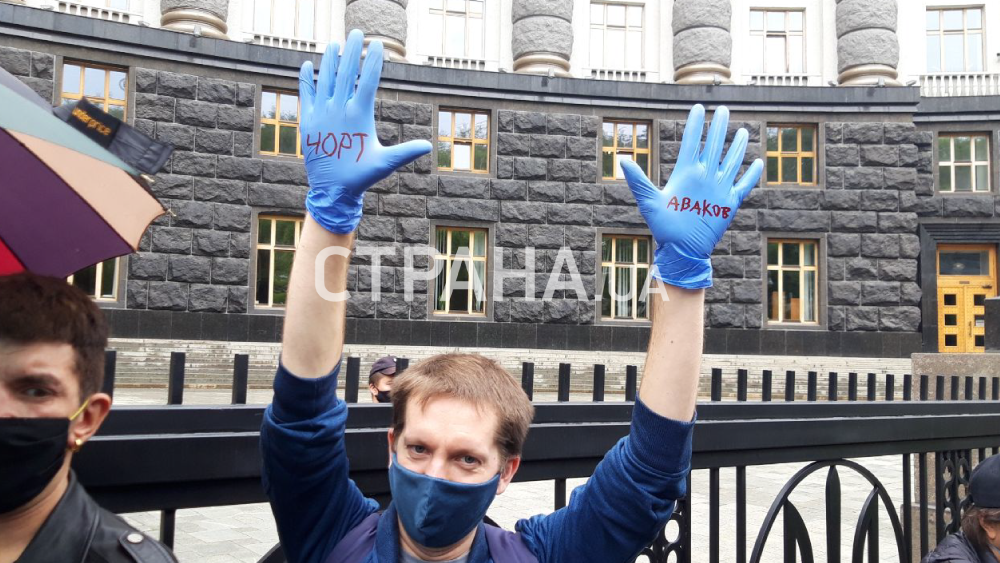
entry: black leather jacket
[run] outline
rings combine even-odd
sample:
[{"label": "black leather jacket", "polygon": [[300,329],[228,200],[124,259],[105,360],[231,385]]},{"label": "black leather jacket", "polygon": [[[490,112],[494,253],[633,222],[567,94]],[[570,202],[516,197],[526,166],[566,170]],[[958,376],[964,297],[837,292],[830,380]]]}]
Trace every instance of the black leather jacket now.
[{"label": "black leather jacket", "polygon": [[997,559],[993,555],[990,549],[978,550],[961,531],[946,537],[938,544],[937,548],[923,559],[921,563],[997,563]]},{"label": "black leather jacket", "polygon": [[176,563],[176,559],[163,545],[133,528],[118,516],[101,508],[86,492],[71,471],[69,487],[63,497],[22,554],[15,563]]}]

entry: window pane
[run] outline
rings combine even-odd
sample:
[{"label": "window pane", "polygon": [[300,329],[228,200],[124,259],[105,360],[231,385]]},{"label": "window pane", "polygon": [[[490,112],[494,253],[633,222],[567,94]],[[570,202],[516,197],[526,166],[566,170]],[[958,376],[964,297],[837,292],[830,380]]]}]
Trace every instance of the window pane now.
[{"label": "window pane", "polygon": [[779,314],[779,306],[780,300],[778,294],[778,278],[779,272],[776,270],[771,270],[767,272],[767,317],[769,321],[777,321],[780,319]]},{"label": "window pane", "polygon": [[110,105],[106,110],[108,114],[113,116],[120,120],[125,121],[125,107],[122,105]]},{"label": "window pane", "polygon": [[640,70],[643,67],[642,31],[628,31],[626,35],[626,39],[624,64],[624,68]]},{"label": "window pane", "polygon": [[447,31],[445,39],[446,50],[446,54],[457,57],[463,57],[466,55],[465,48],[465,15],[455,16],[449,15],[447,18]]},{"label": "window pane", "polygon": [[469,8],[469,14],[482,14],[483,10],[484,0],[469,0],[468,4]]},{"label": "window pane", "polygon": [[971,162],[971,137],[955,137],[954,142],[955,155],[954,162]]},{"label": "window pane", "polygon": [[108,98],[118,100],[125,100],[127,96],[125,96],[127,85],[127,74],[119,71],[110,71],[109,90]]},{"label": "window pane", "polygon": [[448,299],[450,312],[457,313],[469,313],[469,275],[467,262],[463,261],[455,261],[451,263],[453,269],[457,268],[457,274],[453,272],[454,285],[451,289],[451,293]]},{"label": "window pane", "polygon": [[633,263],[633,240],[628,238],[620,238],[616,240],[615,255],[615,261],[619,263]]},{"label": "window pane", "polygon": [[926,53],[927,71],[931,73],[941,71],[941,48],[940,37],[936,35],[928,35],[926,39]]},{"label": "window pane", "polygon": [[473,302],[472,307],[472,312],[481,313],[485,312],[485,262],[475,262],[473,265],[475,275],[473,281],[473,285],[474,289],[472,297]]},{"label": "window pane", "polygon": [[605,52],[605,67],[612,68],[624,68],[625,64],[625,33],[623,29],[609,29],[606,31]]},{"label": "window pane", "polygon": [[642,19],[643,13],[643,6],[628,6],[627,21],[629,27],[642,27],[643,23]]},{"label": "window pane", "polygon": [[91,296],[96,295],[96,265],[94,266],[90,266],[73,274],[73,285],[79,288]]},{"label": "window pane", "polygon": [[455,138],[471,139],[472,135],[472,116],[468,113],[455,113]]},{"label": "window pane", "polygon": [[604,68],[603,56],[604,52],[603,41],[603,29],[591,29],[590,34],[590,65],[594,68]]},{"label": "window pane", "polygon": [[444,137],[451,137],[451,112],[442,111],[439,112],[438,125],[438,135]]},{"label": "window pane", "polygon": [[989,181],[988,166],[984,165],[978,165],[976,168],[976,185],[975,187],[976,191],[989,191]]},{"label": "window pane", "polygon": [[761,11],[750,11],[750,31],[762,31],[764,24],[764,13]]},{"label": "window pane", "polygon": [[127,11],[128,9],[128,0],[109,0],[108,6],[113,9]]},{"label": "window pane", "polygon": [[772,183],[780,183],[779,168],[779,157],[771,156],[767,158],[767,182]]},{"label": "window pane", "polygon": [[798,173],[798,159],[794,157],[787,157],[782,159],[781,174],[782,174],[781,181],[783,183],[795,183],[799,182]]},{"label": "window pane", "polygon": [[270,250],[257,250],[257,266],[255,302],[260,305],[269,305],[268,295],[269,289],[270,263]]},{"label": "window pane", "polygon": [[488,116],[484,114],[475,114],[475,139],[488,139]]},{"label": "window pane", "polygon": [[779,243],[769,242],[767,246],[767,265],[778,265]]},{"label": "window pane", "polygon": [[265,244],[271,244],[271,232],[272,220],[268,219],[259,219],[258,226],[258,243]]},{"label": "window pane", "polygon": [[466,0],[446,0],[447,6],[447,11],[458,12],[466,12]]},{"label": "window pane", "polygon": [[590,12],[591,16],[591,24],[603,24],[604,20],[604,4],[592,3]]},{"label": "window pane", "polygon": [[447,249],[447,234],[448,234],[446,229],[438,229],[436,232],[436,248],[437,252],[441,254],[445,254]]},{"label": "window pane", "polygon": [[748,60],[749,70],[751,73],[758,74],[763,72],[764,48],[765,36],[751,36],[749,40],[748,47],[749,51],[748,56]]},{"label": "window pane", "polygon": [[951,162],[951,137],[940,137],[938,141],[938,150],[939,162]]},{"label": "window pane", "polygon": [[767,151],[778,151],[778,128],[774,127],[767,127]]},{"label": "window pane", "polygon": [[274,268],[274,280],[273,305],[284,305],[287,300],[288,287],[290,274],[294,257],[294,251],[275,251],[274,254],[275,263]]},{"label": "window pane", "polygon": [[804,255],[803,258],[803,266],[816,266],[815,256],[816,250],[816,245],[812,243],[804,243],[803,246]]},{"label": "window pane", "polygon": [[450,254],[452,255],[461,254],[468,254],[470,251],[470,231],[453,230],[451,233],[451,243]]},{"label": "window pane", "polygon": [[637,283],[636,281],[637,303],[636,308],[637,318],[648,318],[647,306],[648,292],[644,297],[643,290],[646,287],[648,275],[648,269],[644,268],[637,268]]},{"label": "window pane", "polygon": [[446,311],[447,296],[445,292],[447,277],[447,270],[444,260],[436,260],[436,264],[440,264],[440,268],[435,283],[435,311]]},{"label": "window pane", "polygon": [[279,153],[287,155],[296,155],[297,151],[298,129],[295,127],[281,126],[279,136]]},{"label": "window pane", "polygon": [[616,318],[632,318],[632,294],[633,290],[632,281],[632,267],[615,267],[615,274],[616,304]]},{"label": "window pane", "polygon": [[938,30],[940,22],[940,12],[936,10],[928,10],[926,14],[926,30],[931,31]]},{"label": "window pane", "polygon": [[607,21],[608,25],[617,26],[625,26],[625,6],[621,5],[607,5]]},{"label": "window pane", "polygon": [[800,271],[782,271],[782,303],[784,311],[784,321],[789,322],[801,322],[801,317],[800,288],[799,289]]},{"label": "window pane", "polygon": [[805,322],[816,322],[815,306],[816,302],[816,272],[812,271],[803,272],[804,277],[803,282],[803,297],[802,310],[803,316],[802,320]]},{"label": "window pane", "polygon": [[803,127],[801,130],[801,152],[814,152],[814,140],[815,130],[810,127]]},{"label": "window pane", "polygon": [[948,192],[952,191],[952,184],[951,180],[952,168],[951,166],[942,166],[939,167],[939,190],[943,192]]},{"label": "window pane", "polygon": [[[473,18],[468,20],[467,25],[467,35],[469,36],[467,57],[479,59],[484,57],[483,51],[484,31],[484,21],[480,18]],[[477,2],[472,2],[469,4],[477,4]]]},{"label": "window pane", "polygon": [[966,70],[972,72],[981,72],[983,69],[983,42],[981,33],[970,33],[967,37],[968,54]]},{"label": "window pane", "polygon": [[467,144],[460,144],[456,143],[454,147],[454,152],[453,167],[457,170],[471,170],[471,146]]},{"label": "window pane", "polygon": [[105,95],[105,81],[107,73],[104,69],[84,68],[84,95],[90,97],[98,97],[103,98]]},{"label": "window pane", "polygon": [[978,29],[982,29],[982,12],[978,9],[968,9],[966,12],[966,28],[970,30]]},{"label": "window pane", "polygon": [[100,295],[101,298],[114,298],[115,294],[116,278],[116,267],[117,259],[111,259],[104,261],[102,265]]},{"label": "window pane", "polygon": [[799,244],[795,243],[784,243],[781,245],[782,249],[782,266],[786,267],[793,266],[800,266],[800,255]]},{"label": "window pane", "polygon": [[960,192],[968,192],[972,191],[972,173],[971,166],[955,166],[955,191]]},{"label": "window pane", "polygon": [[271,11],[271,0],[256,0],[253,2],[254,6],[254,30],[260,33],[270,33]]},{"label": "window pane", "polygon": [[648,251],[649,245],[649,240],[640,238],[637,242],[637,248],[636,263],[649,263]]},{"label": "window pane", "polygon": [[604,152],[602,155],[602,178],[614,178],[614,153],[608,152]]},{"label": "window pane", "polygon": [[474,170],[481,171],[488,171],[488,146],[484,144],[476,144],[474,148]]},{"label": "window pane", "polygon": [[648,125],[644,124],[636,124],[635,128],[636,136],[636,148],[648,148],[649,145],[648,140]]},{"label": "window pane", "polygon": [[427,55],[440,55],[444,53],[442,48],[444,35],[442,30],[443,20],[443,16],[436,14],[430,14],[426,21],[427,28],[425,33],[421,33],[424,37],[424,43]]},{"label": "window pane", "polygon": [[786,65],[785,36],[768,36],[766,40],[766,49],[765,72],[772,74],[782,74],[787,72]]},{"label": "window pane", "polygon": [[438,142],[438,166],[441,168],[451,168],[451,164],[452,160],[451,155],[451,150],[452,144],[448,142]]},{"label": "window pane", "polygon": [[604,147],[613,147],[614,139],[614,124],[605,122],[603,125],[602,134],[602,143]]},{"label": "window pane", "polygon": [[781,128],[781,152],[798,152],[798,129],[793,127],[791,128]]},{"label": "window pane", "polygon": [[989,256],[987,251],[942,251],[940,254],[940,275],[952,275],[971,276],[988,275],[989,271]]},{"label": "window pane", "polygon": [[602,307],[601,311],[602,317],[611,317],[612,313],[612,301],[610,296],[611,282],[610,267],[602,267]]},{"label": "window pane", "polygon": [[624,176],[620,164],[622,160],[632,161],[633,159],[631,154],[622,154],[620,153],[615,155],[615,178],[623,178]]},{"label": "window pane", "polygon": [[477,231],[473,233],[474,244],[473,255],[477,257],[481,257],[486,256],[486,233],[482,231]]},{"label": "window pane", "polygon": [[803,36],[788,36],[788,73],[800,73],[804,72],[803,51]]},{"label": "window pane", "polygon": [[963,10],[944,10],[943,15],[944,31],[959,31],[963,29]]},{"label": "window pane", "polygon": [[801,157],[801,183],[806,184],[810,184],[815,183],[814,175],[815,165],[815,159],[812,157]]},{"label": "window pane", "polygon": [[647,176],[649,175],[649,155],[644,153],[640,153],[635,155],[635,161],[644,172],[646,172]]},{"label": "window pane", "polygon": [[273,27],[272,28],[272,34],[285,37],[292,37],[295,35],[294,22],[295,18],[294,7],[294,3],[287,0],[272,0],[277,4],[272,14]]},{"label": "window pane", "polygon": [[276,132],[276,127],[272,124],[261,124],[261,133],[260,152],[268,152],[272,153],[275,152]]},{"label": "window pane", "polygon": [[785,31],[785,12],[775,11],[767,12],[766,21],[767,19],[767,31]]},{"label": "window pane", "polygon": [[788,13],[788,27],[789,31],[803,31],[803,12],[799,11],[792,11]]},{"label": "window pane", "polygon": [[72,94],[80,94],[80,86],[81,68],[76,65],[67,64],[63,66],[62,89],[63,93]]},{"label": "window pane", "polygon": [[299,20],[297,28],[297,34],[299,38],[309,40],[314,39],[315,23],[314,13],[315,9],[315,0],[299,0]]},{"label": "window pane", "polygon": [[617,126],[617,146],[620,148],[629,148],[633,147],[633,125],[626,123],[619,123]]},{"label": "window pane", "polygon": [[263,91],[261,99],[261,117],[268,119],[274,119],[276,115],[277,94],[273,92]]},{"label": "window pane", "polygon": [[278,245],[294,246],[295,242],[295,221],[288,221],[278,220],[276,223],[276,239],[275,243]]},{"label": "window pane", "polygon": [[984,162],[988,160],[988,141],[986,137],[979,136],[973,138],[975,149],[975,160],[979,162]]},{"label": "window pane", "polygon": [[964,57],[964,37],[961,35],[946,35],[944,38],[943,52],[944,64],[944,71],[949,72],[957,72],[965,70]]},{"label": "window pane", "polygon": [[279,101],[281,120],[285,121],[296,122],[298,121],[298,96],[290,94],[281,94]]}]

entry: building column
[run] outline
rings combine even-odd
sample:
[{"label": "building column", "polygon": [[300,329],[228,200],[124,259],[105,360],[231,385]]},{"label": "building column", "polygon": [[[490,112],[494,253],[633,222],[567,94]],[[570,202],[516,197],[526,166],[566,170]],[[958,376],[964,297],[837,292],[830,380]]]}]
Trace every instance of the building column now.
[{"label": "building column", "polygon": [[836,13],[838,68],[838,84],[844,86],[877,85],[900,86],[897,77],[897,66],[899,58],[899,46],[897,34],[897,0],[837,0]]},{"label": "building column", "polygon": [[674,81],[683,84],[713,84],[718,83],[731,84],[731,62],[732,40],[730,31],[732,15],[731,0],[674,0],[672,20],[673,44]]},{"label": "building column", "polygon": [[366,47],[372,40],[382,40],[386,60],[405,62],[406,58],[407,20],[406,12],[407,0],[348,0],[345,15],[345,24],[347,32],[356,29],[361,30],[365,35],[365,43]]},{"label": "building column", "polygon": [[551,75],[566,77],[570,76],[570,61],[573,44],[572,16],[573,8],[573,0],[513,0],[512,17],[513,26],[512,35],[513,71],[520,73]]},{"label": "building column", "polygon": [[227,22],[229,0],[161,0],[161,27],[169,30],[195,34],[218,39],[228,39],[227,34],[228,30]]}]

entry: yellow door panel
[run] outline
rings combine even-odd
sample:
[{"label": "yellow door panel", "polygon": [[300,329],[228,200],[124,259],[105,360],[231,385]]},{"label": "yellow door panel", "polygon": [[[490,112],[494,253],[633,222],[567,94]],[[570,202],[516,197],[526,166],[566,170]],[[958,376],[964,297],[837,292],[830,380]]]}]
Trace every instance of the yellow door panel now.
[{"label": "yellow door panel", "polygon": [[984,319],[985,299],[997,296],[997,261],[995,245],[939,245],[937,254],[938,314],[939,351],[948,353],[983,352],[985,335]]}]

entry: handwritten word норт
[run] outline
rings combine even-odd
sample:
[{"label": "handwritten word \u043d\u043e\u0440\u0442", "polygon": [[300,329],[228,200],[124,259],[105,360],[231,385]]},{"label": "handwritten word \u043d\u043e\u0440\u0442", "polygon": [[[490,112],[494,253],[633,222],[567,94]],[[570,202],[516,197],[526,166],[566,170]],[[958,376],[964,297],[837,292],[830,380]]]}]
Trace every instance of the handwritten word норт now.
[{"label": "handwritten word \u043d\u043e\u0440\u0442", "polygon": [[306,145],[313,148],[314,152],[317,156],[323,155],[340,159],[344,149],[350,150],[354,148],[354,138],[358,139],[360,145],[356,159],[356,162],[360,161],[365,149],[365,139],[368,135],[364,133],[340,133],[338,139],[338,133],[327,133],[324,135],[321,131],[313,142],[313,135],[309,132],[306,137]]}]

